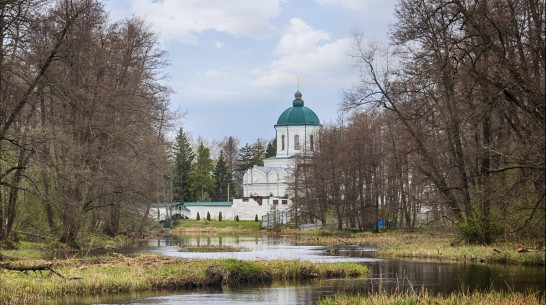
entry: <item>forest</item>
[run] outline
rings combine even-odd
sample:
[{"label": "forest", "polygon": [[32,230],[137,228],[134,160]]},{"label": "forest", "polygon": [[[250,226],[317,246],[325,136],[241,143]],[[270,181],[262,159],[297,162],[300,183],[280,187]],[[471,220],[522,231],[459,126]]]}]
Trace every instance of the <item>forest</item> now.
[{"label": "forest", "polygon": [[317,218],[324,222],[331,218],[337,219],[338,228],[374,229],[375,222],[383,220],[392,227],[415,229],[420,214],[425,225],[454,228],[466,242],[489,244],[497,240],[517,240],[521,238],[544,240],[545,214],[545,81],[544,1],[485,1],[401,0],[396,9],[397,23],[392,26],[390,44],[384,45],[367,41],[363,35],[355,31],[352,55],[355,69],[362,75],[359,84],[346,90],[341,108],[345,116],[338,124],[324,128],[317,151],[300,158],[292,193],[302,217]]},{"label": "forest", "polygon": [[[353,48],[349,53],[361,78],[356,86],[345,90],[340,103],[340,121],[326,124],[312,151],[298,156],[291,184],[291,196],[298,221],[319,219],[326,223],[334,221],[336,229],[376,230],[379,219],[389,227],[413,230],[423,227],[451,228],[467,242],[487,244],[498,240],[545,239],[546,198],[545,175],[545,1],[533,0],[492,1],[399,0],[388,45],[368,41],[363,34],[355,31]],[[151,211],[157,203],[189,201],[228,201],[240,195],[243,171],[276,154],[276,142],[261,140],[242,146],[234,135],[210,144],[199,137],[195,142],[179,125],[185,114],[170,108],[171,88],[164,84],[168,55],[159,46],[157,35],[143,19],[134,17],[112,23],[99,0],[48,1],[12,0],[0,2],[0,207],[0,243],[8,248],[27,235],[77,248],[82,238],[95,234],[117,235],[130,232],[142,235],[152,224]]]}]

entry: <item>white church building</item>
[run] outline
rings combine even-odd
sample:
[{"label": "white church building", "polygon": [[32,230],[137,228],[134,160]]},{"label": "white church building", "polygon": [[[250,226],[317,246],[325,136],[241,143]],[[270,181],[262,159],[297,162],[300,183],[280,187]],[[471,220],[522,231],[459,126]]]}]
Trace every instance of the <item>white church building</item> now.
[{"label": "white church building", "polygon": [[198,213],[203,220],[209,212],[212,219],[218,219],[221,211],[223,220],[233,220],[238,216],[240,220],[254,220],[256,216],[260,219],[265,215],[272,212],[288,212],[291,207],[290,192],[288,186],[291,173],[295,161],[294,157],[300,154],[304,154],[313,149],[322,126],[316,114],[309,108],[304,106],[304,101],[302,97],[302,93],[298,90],[290,108],[286,109],[280,116],[275,125],[277,146],[276,156],[264,159],[264,165],[251,168],[244,173],[243,180],[243,198],[234,198],[232,202],[190,202],[173,204],[172,215],[180,214],[190,219],[196,219]]}]

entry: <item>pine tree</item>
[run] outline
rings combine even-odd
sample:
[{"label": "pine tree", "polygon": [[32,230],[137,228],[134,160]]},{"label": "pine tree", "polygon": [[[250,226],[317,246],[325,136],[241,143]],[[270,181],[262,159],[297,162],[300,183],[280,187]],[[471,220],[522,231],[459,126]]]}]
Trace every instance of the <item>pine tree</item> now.
[{"label": "pine tree", "polygon": [[241,147],[239,151],[237,162],[237,170],[243,172],[247,170],[248,169],[253,167],[252,161],[253,157],[252,152],[252,147],[247,143],[246,142],[245,146]]},{"label": "pine tree", "polygon": [[176,202],[185,202],[191,200],[190,189],[190,176],[192,164],[194,157],[190,142],[182,128],[181,127],[178,134],[176,137],[173,150],[174,156],[174,166],[172,178],[172,184],[173,200]]},{"label": "pine tree", "polygon": [[261,140],[259,138],[254,144],[250,145],[248,143],[240,149],[238,159],[238,171],[245,171],[248,169],[253,167],[254,165],[263,166],[263,160],[265,157],[265,148]]},{"label": "pine tree", "polygon": [[214,201],[229,201],[228,194],[228,188],[232,194],[233,190],[232,178],[225,161],[223,152],[221,149],[220,155],[215,168],[214,175],[216,183],[213,198]]},{"label": "pine tree", "polygon": [[261,140],[258,139],[252,146],[252,166],[256,165],[263,166],[263,160],[265,157],[265,149],[264,145]]},{"label": "pine tree", "polygon": [[258,216],[256,213],[255,218],[255,222],[256,222],[260,221],[258,220]]},{"label": "pine tree", "polygon": [[200,215],[198,211],[197,214],[196,220],[200,221],[198,220],[200,220]]},{"label": "pine tree", "polygon": [[210,212],[207,212],[207,218],[206,216],[207,221],[210,221],[211,219]]},{"label": "pine tree", "polygon": [[218,220],[221,221],[222,221],[222,213],[220,210]]},{"label": "pine tree", "polygon": [[209,148],[205,147],[204,143],[201,141],[198,147],[197,152],[197,157],[196,161],[192,165],[192,169],[190,175],[190,188],[193,195],[197,200],[202,202],[206,201],[210,201],[210,196],[214,189],[214,178],[212,175],[214,168],[213,163],[210,157],[210,152]]}]

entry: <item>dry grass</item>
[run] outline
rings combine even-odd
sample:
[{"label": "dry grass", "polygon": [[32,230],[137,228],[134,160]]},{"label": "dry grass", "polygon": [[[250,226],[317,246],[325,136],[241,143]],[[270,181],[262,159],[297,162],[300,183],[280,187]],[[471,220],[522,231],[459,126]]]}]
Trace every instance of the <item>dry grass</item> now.
[{"label": "dry grass", "polygon": [[[54,262],[54,269],[66,277],[73,278],[82,278],[77,280],[66,280],[46,271],[42,275],[32,272],[25,274],[20,272],[3,270],[0,274],[2,289],[0,289],[0,304],[13,304],[42,302],[48,298],[54,298],[70,295],[88,295],[143,291],[155,289],[188,289],[223,284],[222,280],[227,278],[239,280],[246,284],[264,283],[273,279],[291,278],[295,279],[358,276],[362,276],[367,273],[367,267],[357,264],[342,263],[324,264],[313,264],[308,262],[292,261],[260,261],[250,262],[231,259],[223,260],[203,260],[170,258],[157,255],[146,254],[135,257],[118,256],[90,259],[73,259]],[[26,261],[27,265],[42,263],[37,261]],[[252,272],[254,276],[246,276]]]},{"label": "dry grass", "polygon": [[348,296],[349,295],[337,295],[333,297],[327,297],[322,299],[317,302],[318,305],[375,305],[379,304],[386,305],[401,305],[405,304],[410,305],[428,305],[432,304],[439,305],[451,305],[455,304],[476,305],[534,305],[545,304],[545,294],[515,293],[492,292],[486,293],[475,292],[473,293],[453,293],[447,296],[430,294],[424,290],[416,294],[402,294],[388,295],[384,294]]},{"label": "dry grass", "polygon": [[365,246],[377,248],[377,256],[383,257],[402,258],[413,258],[458,261],[474,261],[509,264],[536,265],[545,265],[545,253],[544,248],[540,251],[521,253],[517,251],[523,245],[518,245],[506,243],[501,243],[485,246],[461,244],[453,245],[454,236],[433,236],[429,234],[417,233],[405,233],[397,232],[395,233],[383,233],[379,234],[367,233],[336,235],[304,235],[298,240],[298,244],[313,245],[337,245],[342,246],[347,244]]}]

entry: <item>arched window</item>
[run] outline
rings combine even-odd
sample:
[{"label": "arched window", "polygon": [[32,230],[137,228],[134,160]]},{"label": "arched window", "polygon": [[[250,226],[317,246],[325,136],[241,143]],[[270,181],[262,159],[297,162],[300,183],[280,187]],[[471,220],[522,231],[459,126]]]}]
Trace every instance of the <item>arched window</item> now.
[{"label": "arched window", "polygon": [[281,138],[281,144],[282,142],[281,146],[281,150],[284,151],[285,149],[285,135],[282,135]]},{"label": "arched window", "polygon": [[313,135],[310,135],[309,142],[309,146],[310,150],[313,150]]},{"label": "arched window", "polygon": [[294,138],[294,149],[296,150],[300,150],[299,135],[295,135]]}]

